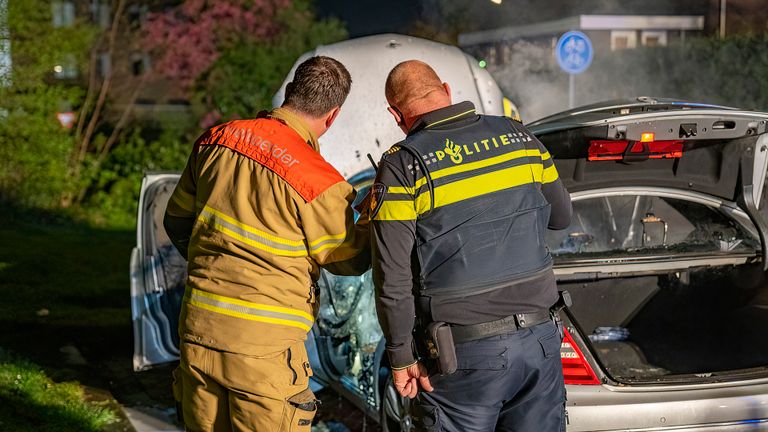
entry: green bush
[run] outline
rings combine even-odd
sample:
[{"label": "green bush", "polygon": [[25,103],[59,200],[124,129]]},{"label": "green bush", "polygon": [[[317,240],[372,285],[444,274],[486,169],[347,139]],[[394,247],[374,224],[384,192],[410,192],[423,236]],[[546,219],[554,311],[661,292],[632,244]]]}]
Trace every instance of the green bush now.
[{"label": "green bush", "polygon": [[92,178],[87,201],[83,205],[89,221],[99,224],[119,228],[132,228],[136,222],[137,208],[143,174],[149,171],[181,171],[192,148],[194,137],[187,138],[180,130],[169,127],[159,131],[159,135],[153,135],[151,130],[143,130],[137,127],[125,136],[110,154],[106,161],[96,170],[91,171]]}]

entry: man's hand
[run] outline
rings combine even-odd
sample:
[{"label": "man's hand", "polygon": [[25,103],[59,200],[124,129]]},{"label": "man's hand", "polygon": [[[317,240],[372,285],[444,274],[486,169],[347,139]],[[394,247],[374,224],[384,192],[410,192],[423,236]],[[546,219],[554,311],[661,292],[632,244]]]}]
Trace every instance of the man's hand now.
[{"label": "man's hand", "polygon": [[428,374],[425,366],[418,362],[406,368],[398,370],[392,370],[394,384],[395,388],[402,397],[408,397],[412,399],[416,396],[420,385],[423,390],[430,392],[434,390],[429,380]]},{"label": "man's hand", "polygon": [[358,224],[364,224],[369,222],[371,213],[371,205],[372,195],[370,189],[364,197],[354,208],[359,214]]}]

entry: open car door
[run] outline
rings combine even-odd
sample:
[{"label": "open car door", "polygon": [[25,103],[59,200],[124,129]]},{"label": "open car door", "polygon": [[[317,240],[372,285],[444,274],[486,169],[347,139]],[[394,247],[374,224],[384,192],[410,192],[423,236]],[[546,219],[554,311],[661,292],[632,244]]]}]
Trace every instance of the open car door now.
[{"label": "open car door", "polygon": [[134,337],[133,368],[137,371],[144,370],[152,366],[177,360],[179,355],[178,319],[186,280],[186,262],[171,243],[163,227],[162,222],[166,206],[180,176],[178,173],[152,173],[145,176],[142,183],[138,211],[136,245],[131,254],[130,269],[132,318]]}]

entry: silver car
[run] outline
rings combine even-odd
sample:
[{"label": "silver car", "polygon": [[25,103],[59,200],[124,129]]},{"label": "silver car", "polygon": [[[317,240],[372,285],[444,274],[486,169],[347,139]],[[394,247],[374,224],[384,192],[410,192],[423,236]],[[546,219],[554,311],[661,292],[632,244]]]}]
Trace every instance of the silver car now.
[{"label": "silver car", "polygon": [[[762,333],[768,326],[768,284],[766,278],[768,221],[762,205],[768,159],[767,114],[677,101],[642,98],[579,108],[528,125],[553,154],[560,175],[573,195],[574,217],[569,229],[550,233],[548,240],[560,289],[568,289],[575,303],[563,313],[567,331],[561,353],[568,394],[567,411],[568,431],[768,430],[768,346]],[[365,153],[379,154],[401,137],[387,115],[381,94],[385,73],[397,62],[415,57],[428,61],[453,88],[463,87],[459,99],[472,100],[483,113],[502,114],[502,94],[488,74],[455,48],[416,39],[385,34],[318,48],[348,65],[355,84],[337,125],[321,141],[322,152],[361,192],[370,185],[374,172],[366,167]],[[306,343],[314,370],[313,389],[331,386],[380,423],[383,431],[411,430],[409,399],[400,398],[391,386],[382,335],[376,319],[371,273],[356,278],[321,274],[321,311]],[[177,316],[184,288],[185,263],[169,243],[161,224],[164,207],[179,175],[174,173],[148,174],[142,187],[136,248],[130,261],[135,340],[134,368],[140,370],[178,358]]]}]

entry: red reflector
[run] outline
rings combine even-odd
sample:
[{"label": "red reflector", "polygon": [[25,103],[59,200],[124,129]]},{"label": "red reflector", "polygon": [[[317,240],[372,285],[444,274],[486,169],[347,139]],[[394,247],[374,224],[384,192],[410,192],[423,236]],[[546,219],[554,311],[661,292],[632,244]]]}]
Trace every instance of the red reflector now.
[{"label": "red reflector", "polygon": [[[673,158],[678,158],[682,157],[683,151],[683,140],[656,141],[648,142],[597,140],[592,140],[588,149],[588,160],[593,161],[618,160],[622,160],[627,156],[646,156],[650,159]],[[631,148],[627,152],[627,147],[631,144]]]},{"label": "red reflector", "polygon": [[588,160],[592,161],[597,160],[621,160],[628,144],[628,141],[617,141],[595,140],[590,143],[588,151]]},{"label": "red reflector", "polygon": [[594,385],[600,384],[599,380],[585,358],[582,352],[574,342],[573,338],[565,328],[564,331],[564,337],[561,346],[561,359],[565,384]]}]

